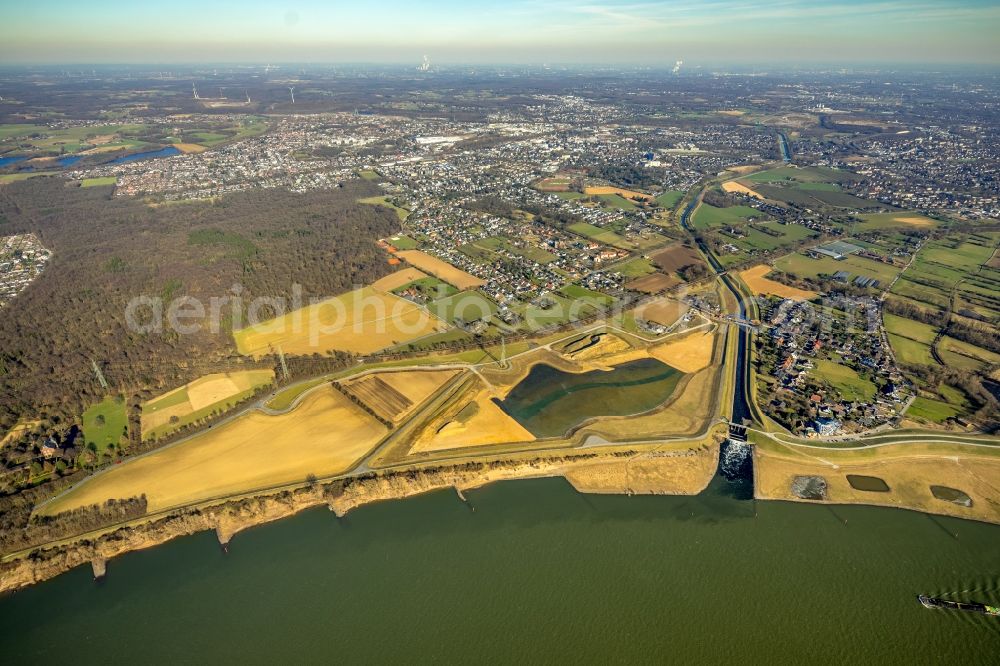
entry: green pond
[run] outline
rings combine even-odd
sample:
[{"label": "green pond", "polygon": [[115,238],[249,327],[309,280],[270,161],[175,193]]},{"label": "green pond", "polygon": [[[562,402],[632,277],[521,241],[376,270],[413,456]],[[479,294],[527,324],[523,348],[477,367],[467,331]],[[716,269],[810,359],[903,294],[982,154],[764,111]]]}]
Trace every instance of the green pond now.
[{"label": "green pond", "polygon": [[0,600],[0,645],[4,663],[163,664],[194,663],[649,663],[805,663],[809,664],[926,663],[994,664],[1000,651],[1000,619],[921,607],[917,593],[984,601],[1000,601],[1000,527],[885,508],[843,507],[735,500],[716,482],[700,497],[581,496],[560,478],[502,483],[467,493],[466,505],[452,491],[363,507],[340,520],[324,508],[238,534],[225,555],[209,532],[112,560],[106,580],[95,584],[87,566]]},{"label": "green pond", "polygon": [[501,408],[537,437],[551,437],[563,435],[573,427],[590,418],[601,416],[622,416],[646,412],[665,402],[672,394],[683,373],[655,359],[641,359],[616,366],[610,371],[597,370],[583,373],[568,373],[546,364],[535,365],[525,379],[515,386],[503,401],[497,401]]}]

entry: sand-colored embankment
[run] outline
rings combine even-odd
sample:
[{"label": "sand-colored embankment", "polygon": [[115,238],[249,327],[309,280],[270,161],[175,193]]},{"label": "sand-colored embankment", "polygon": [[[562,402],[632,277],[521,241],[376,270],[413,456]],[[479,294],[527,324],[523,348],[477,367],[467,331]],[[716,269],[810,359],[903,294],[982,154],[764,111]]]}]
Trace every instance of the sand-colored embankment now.
[{"label": "sand-colored embankment", "polygon": [[[1000,523],[1000,457],[967,446],[939,444],[923,444],[914,442],[857,450],[825,450],[817,448],[794,447],[770,443],[755,447],[756,498],[814,502],[819,500],[802,500],[792,493],[791,486],[795,476],[819,476],[826,480],[827,496],[825,502],[833,504],[866,504],[904,508],[995,523]],[[972,507],[966,507],[935,498],[930,489],[931,485],[944,486],[962,491],[972,498]],[[847,474],[878,477],[890,487],[889,492],[874,492],[855,489],[847,480]]]},{"label": "sand-colored embankment", "polygon": [[561,352],[569,358],[579,361],[593,360],[631,350],[631,345],[621,338],[611,333],[605,333],[600,335],[596,343],[591,343],[591,336],[585,336],[579,341],[564,347]]},{"label": "sand-colored embankment", "polygon": [[693,373],[703,370],[710,365],[714,351],[716,335],[714,330],[698,330],[676,340],[650,347],[649,351],[651,356],[685,373]]},{"label": "sand-colored embankment", "polygon": [[[306,484],[264,496],[239,498],[223,502],[180,509],[168,515],[137,520],[126,525],[94,532],[25,553],[0,564],[0,593],[15,590],[56,576],[75,567],[108,560],[128,552],[157,546],[175,538],[213,529],[222,543],[227,543],[240,531],[289,516],[308,508],[324,504],[341,517],[355,507],[374,502],[408,497],[436,490],[451,488],[465,490],[504,480],[558,476],[577,472],[582,467],[594,467],[590,475],[603,481],[587,481],[588,473],[577,474],[577,483],[598,488],[597,492],[614,492],[615,466],[635,465],[636,451],[614,453],[593,451],[535,456],[528,454],[516,458],[461,462],[448,466],[437,464],[431,469],[394,470],[320,484]],[[679,481],[675,487],[667,484],[668,473],[662,469],[657,473],[663,480],[651,491],[687,493],[695,486]],[[655,457],[656,465],[684,464],[691,456],[680,455]],[[624,484],[616,492],[627,492]]]},{"label": "sand-colored embankment", "polygon": [[501,444],[535,441],[535,437],[515,420],[504,412],[492,399],[491,391],[481,387],[479,391],[466,393],[460,400],[455,401],[440,414],[434,417],[415,439],[409,453],[420,453]]},{"label": "sand-colored embankment", "polygon": [[705,488],[714,476],[718,464],[719,447],[715,445],[694,449],[684,445],[679,448],[661,450],[639,454],[621,461],[605,462],[600,461],[577,466],[565,472],[564,476],[578,491],[586,493],[671,494],[697,494]]}]

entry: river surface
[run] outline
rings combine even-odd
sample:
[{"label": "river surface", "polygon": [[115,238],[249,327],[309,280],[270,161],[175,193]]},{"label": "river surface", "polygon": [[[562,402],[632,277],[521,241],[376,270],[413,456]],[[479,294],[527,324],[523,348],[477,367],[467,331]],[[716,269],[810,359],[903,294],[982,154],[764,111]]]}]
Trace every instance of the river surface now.
[{"label": "river surface", "polygon": [[467,493],[468,506],[449,491],[362,507],[340,520],[324,508],[238,534],[225,555],[210,532],[112,560],[107,579],[95,584],[88,566],[0,600],[0,637],[5,663],[51,663],[71,656],[75,663],[281,663],[490,662],[677,663],[706,662],[840,664],[893,663],[995,663],[1000,649],[1000,619],[924,608],[915,600],[918,593],[988,601],[1000,598],[1000,527],[891,509],[738,501],[719,478],[699,497],[597,496],[578,494],[560,478],[503,483]]},{"label": "river surface", "polygon": [[173,146],[168,146],[158,150],[137,153],[121,156],[110,161],[106,164],[118,164],[141,160],[156,158],[173,156],[181,154],[180,150]]}]

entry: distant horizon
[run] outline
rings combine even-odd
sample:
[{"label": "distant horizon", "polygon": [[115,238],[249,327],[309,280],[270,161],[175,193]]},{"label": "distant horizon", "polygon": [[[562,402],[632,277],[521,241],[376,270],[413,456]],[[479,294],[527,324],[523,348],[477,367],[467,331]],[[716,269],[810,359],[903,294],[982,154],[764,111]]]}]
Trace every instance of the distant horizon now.
[{"label": "distant horizon", "polygon": [[829,63],[848,66],[854,63],[917,63],[995,65],[1000,62],[1000,6],[991,0],[956,0],[946,6],[926,0],[765,0],[748,5],[745,0],[663,1],[485,0],[474,5],[451,0],[418,3],[387,0],[377,7],[332,5],[315,0],[292,0],[283,4],[251,5],[230,0],[209,3],[181,0],[132,3],[119,0],[95,0],[84,5],[66,0],[49,0],[8,10],[0,27],[0,61],[9,64],[171,64],[268,62],[304,63],[410,63],[427,54],[433,62],[479,65],[501,62],[512,64],[593,62],[640,66],[684,60],[707,62],[738,62],[748,58],[761,62]]},{"label": "distant horizon", "polygon": [[[42,61],[11,63],[0,63],[0,71],[37,68],[42,69],[97,69],[120,68],[153,69],[161,67],[198,68],[282,69],[312,67],[322,68],[347,67],[355,68],[416,69],[422,60],[418,58],[414,60],[377,61],[365,60],[260,60],[250,61],[203,60],[95,62],[79,61]],[[682,61],[681,72],[673,72],[682,76],[694,73],[710,73],[721,69],[737,72],[749,72],[753,70],[767,68],[775,72],[812,72],[864,70],[946,71],[964,68],[974,68],[981,71],[1000,71],[1000,62],[878,61],[803,61],[795,64],[779,60],[734,62],[721,60]],[[618,62],[556,61],[546,62],[460,61],[431,61],[429,73],[439,70],[452,71],[463,68],[518,68],[546,70],[579,70],[598,69],[672,72],[678,62]]]}]

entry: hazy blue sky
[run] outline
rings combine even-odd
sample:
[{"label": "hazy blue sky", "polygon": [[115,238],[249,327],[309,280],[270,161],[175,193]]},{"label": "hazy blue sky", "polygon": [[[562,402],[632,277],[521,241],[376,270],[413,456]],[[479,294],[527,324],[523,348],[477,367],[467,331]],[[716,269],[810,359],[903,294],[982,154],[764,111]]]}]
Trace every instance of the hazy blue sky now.
[{"label": "hazy blue sky", "polygon": [[662,64],[681,58],[689,62],[856,62],[863,61],[1000,63],[1000,3],[996,0],[883,0],[683,0],[656,2],[631,2],[572,0],[440,0],[433,2],[398,0],[291,0],[283,2],[244,0],[0,0],[0,62],[87,62],[297,61],[302,62],[351,61],[412,62],[426,53],[435,62],[590,62]]}]

